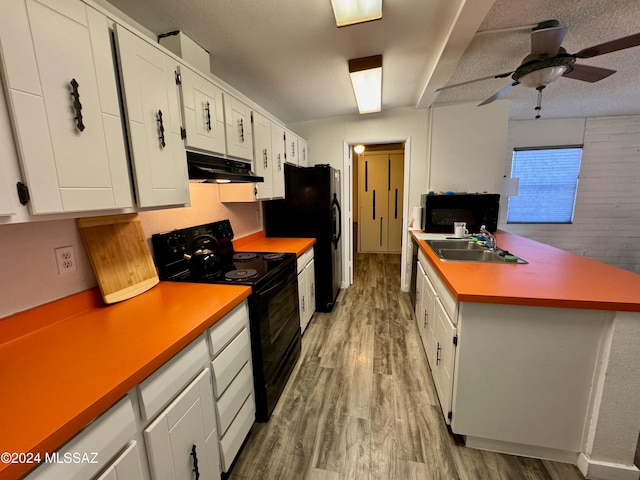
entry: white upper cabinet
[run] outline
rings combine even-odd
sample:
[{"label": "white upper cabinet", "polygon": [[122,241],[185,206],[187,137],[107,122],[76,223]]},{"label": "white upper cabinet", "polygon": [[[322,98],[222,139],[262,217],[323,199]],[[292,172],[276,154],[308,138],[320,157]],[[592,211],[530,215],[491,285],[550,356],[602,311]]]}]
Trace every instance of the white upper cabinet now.
[{"label": "white upper cabinet", "polygon": [[224,111],[222,90],[210,81],[183,65],[180,69],[182,102],[186,133],[185,144],[187,148],[222,154],[226,154]]},{"label": "white upper cabinet", "polygon": [[255,160],[254,170],[256,174],[264,178],[264,182],[260,182],[256,183],[257,193],[257,199],[269,199],[273,197],[273,164],[271,128],[271,121],[262,115],[254,112],[253,116],[254,142],[255,150],[254,154]]},{"label": "white upper cabinet", "polygon": [[188,174],[179,107],[178,88],[176,79],[179,63],[154,44],[134,34],[119,24],[115,26],[124,101],[128,127],[131,158],[137,195],[137,202],[140,207],[149,207],[169,205],[184,205],[189,203]]},{"label": "white upper cabinet", "polygon": [[250,161],[253,161],[253,134],[251,122],[251,108],[226,92],[223,96],[224,100],[224,113],[226,126],[227,154],[231,156]]},{"label": "white upper cabinet", "polygon": [[273,122],[271,123],[271,139],[273,175],[273,198],[284,198],[285,194],[284,167],[286,153],[284,140],[285,134],[285,128]]},{"label": "white upper cabinet", "polygon": [[298,138],[298,165],[304,167],[310,166],[308,155],[308,145],[307,141],[302,139],[303,138]]},{"label": "white upper cabinet", "polygon": [[286,133],[285,138],[286,158],[286,162],[295,165],[299,164],[298,156],[299,152],[298,147],[298,137],[292,132],[287,130]]},{"label": "white upper cabinet", "polygon": [[0,40],[2,51],[4,81],[24,181],[29,189],[31,214],[42,214],[123,208],[132,206],[132,196],[119,106],[116,76],[113,64],[108,20],[105,16],[79,1],[50,1],[23,0],[0,2]]}]

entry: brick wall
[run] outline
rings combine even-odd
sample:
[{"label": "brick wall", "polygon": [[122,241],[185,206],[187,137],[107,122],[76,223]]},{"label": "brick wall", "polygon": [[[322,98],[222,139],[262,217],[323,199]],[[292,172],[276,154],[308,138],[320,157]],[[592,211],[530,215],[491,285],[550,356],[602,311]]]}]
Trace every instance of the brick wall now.
[{"label": "brick wall", "polygon": [[[513,147],[542,146],[583,143],[584,147],[573,223],[566,225],[524,225],[506,224],[507,198],[502,198],[501,219],[499,228],[622,268],[640,273],[640,116],[625,116],[559,120],[539,120],[511,122],[509,128],[508,151],[506,156],[505,175],[509,177],[511,165],[511,154]],[[577,138],[582,129],[583,139]]]}]

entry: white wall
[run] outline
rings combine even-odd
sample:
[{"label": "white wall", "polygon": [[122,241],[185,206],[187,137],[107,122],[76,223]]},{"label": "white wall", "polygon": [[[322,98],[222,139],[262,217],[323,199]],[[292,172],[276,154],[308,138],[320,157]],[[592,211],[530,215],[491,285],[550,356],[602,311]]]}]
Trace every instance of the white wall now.
[{"label": "white wall", "polygon": [[[68,219],[0,225],[0,262],[3,280],[0,290],[0,318],[45,303],[94,287],[97,283],[74,220]],[[145,234],[148,238],[154,233],[230,218],[236,238],[261,230],[262,226],[259,204],[223,204],[219,202],[218,185],[190,183],[191,207],[143,212],[139,214]],[[76,255],[78,270],[65,274],[58,274],[54,251],[55,247],[73,245]]]},{"label": "white wall", "polygon": [[502,203],[500,228],[521,235],[622,268],[640,273],[640,116],[575,119],[514,121],[509,124],[508,146],[505,155],[504,174],[510,177],[511,155],[514,147],[546,146],[584,144],[583,154],[573,223],[560,225],[546,224],[519,225],[506,223],[507,200],[503,199]]},{"label": "white wall", "polygon": [[[329,164],[342,171],[343,185],[343,213],[346,207],[351,211],[351,204],[347,202],[351,195],[351,187],[348,174],[343,168],[345,143],[382,143],[389,141],[407,140],[405,151],[409,158],[409,166],[405,165],[405,178],[409,187],[405,193],[407,201],[403,212],[411,212],[413,206],[420,206],[420,194],[427,192],[429,110],[410,108],[400,108],[375,114],[344,116],[286,125],[293,131],[308,141],[310,164]],[[343,251],[345,257],[343,279],[349,278],[348,261],[350,257],[349,240],[343,237]],[[408,290],[407,260],[409,259],[405,252],[402,273],[402,288]],[[343,224],[343,232],[352,233],[350,228]],[[405,241],[403,251],[407,250]],[[407,223],[406,215],[403,223]]]},{"label": "white wall", "polygon": [[436,191],[481,192],[500,193],[502,188],[504,150],[507,140],[507,132],[509,108],[508,101],[500,100],[479,108],[476,103],[465,103],[433,108],[430,156],[429,190]]}]

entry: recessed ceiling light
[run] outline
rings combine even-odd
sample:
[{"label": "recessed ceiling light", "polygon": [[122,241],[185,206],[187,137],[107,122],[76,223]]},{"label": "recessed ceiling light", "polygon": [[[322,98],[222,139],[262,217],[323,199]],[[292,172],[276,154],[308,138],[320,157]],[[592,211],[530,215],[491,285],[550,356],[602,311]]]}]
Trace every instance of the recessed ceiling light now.
[{"label": "recessed ceiling light", "polygon": [[382,17],[382,0],[331,0],[337,26],[341,27],[379,19]]}]

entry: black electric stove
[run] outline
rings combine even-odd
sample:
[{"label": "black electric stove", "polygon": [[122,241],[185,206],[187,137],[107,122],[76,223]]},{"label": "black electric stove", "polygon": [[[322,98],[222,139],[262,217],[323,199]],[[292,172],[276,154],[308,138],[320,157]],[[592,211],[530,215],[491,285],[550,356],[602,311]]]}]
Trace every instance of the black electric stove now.
[{"label": "black electric stove", "polygon": [[301,346],[296,259],[295,253],[271,252],[235,252],[232,241],[234,235],[229,220],[215,222],[153,235],[152,242],[160,279],[167,281],[246,285],[252,287],[252,293],[248,299],[257,420],[266,422],[271,414],[288,378],[300,355]]}]

